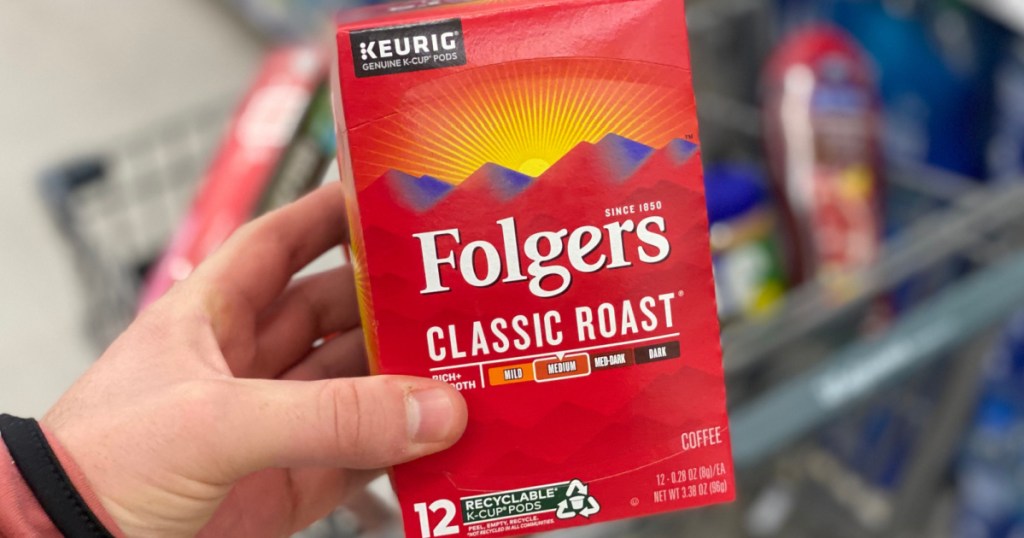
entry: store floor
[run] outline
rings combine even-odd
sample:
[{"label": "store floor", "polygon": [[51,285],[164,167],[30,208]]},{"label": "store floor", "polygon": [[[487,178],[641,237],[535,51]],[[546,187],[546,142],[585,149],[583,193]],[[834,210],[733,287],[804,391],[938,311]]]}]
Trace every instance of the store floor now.
[{"label": "store floor", "polygon": [[46,214],[35,183],[40,170],[73,154],[96,149],[214,97],[240,93],[258,63],[261,46],[221,9],[203,0],[143,3],[103,0],[78,3],[55,0],[0,1],[0,198],[0,412],[39,417],[97,356],[83,338],[80,292],[69,256]]}]

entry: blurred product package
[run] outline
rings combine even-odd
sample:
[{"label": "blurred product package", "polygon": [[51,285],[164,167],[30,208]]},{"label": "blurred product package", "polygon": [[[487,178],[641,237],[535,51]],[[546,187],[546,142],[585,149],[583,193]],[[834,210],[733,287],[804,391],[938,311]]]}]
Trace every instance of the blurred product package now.
[{"label": "blurred product package", "polygon": [[337,33],[339,67],[336,100],[340,168],[345,189],[367,349],[375,373],[414,375],[444,380],[463,393],[469,408],[469,423],[463,440],[447,451],[396,467],[391,474],[409,537],[504,536],[559,529],[729,501],[735,495],[698,132],[683,5],[679,0],[523,0],[503,2],[414,2],[345,14]]},{"label": "blurred product package", "polygon": [[724,323],[744,318],[768,315],[784,296],[786,283],[778,240],[777,219],[770,201],[763,176],[755,166],[742,164],[720,164],[708,167],[705,174],[705,190],[707,200],[719,316]]},{"label": "blurred product package", "polygon": [[957,538],[1018,538],[1024,535],[1024,311],[1018,311],[1008,323],[991,356],[983,383],[973,426],[967,436],[956,474],[958,505],[953,536]]},{"label": "blurred product package", "polygon": [[988,154],[988,164],[991,176],[994,181],[1005,182],[1024,181],[1024,41],[1017,41],[1008,51],[1006,56],[996,75],[996,116],[995,131],[990,144]]},{"label": "blurred product package", "polygon": [[864,267],[874,262],[879,252],[882,233],[880,202],[881,187],[878,130],[880,120],[877,95],[870,67],[860,48],[843,31],[827,26],[812,26],[788,36],[771,58],[766,72],[764,106],[765,137],[774,188],[784,210],[789,252],[789,272],[796,283],[821,275],[828,276]]},{"label": "blurred product package", "polygon": [[955,0],[780,0],[784,27],[791,31],[813,21],[830,22],[848,31],[866,51],[875,69],[884,112],[883,149],[889,161],[927,164],[976,180],[988,178],[987,156],[995,122],[994,93],[995,71],[1003,60],[1010,33],[1001,26]]},{"label": "blurred product package", "polygon": [[295,199],[318,183],[334,155],[334,143],[327,78],[329,54],[315,46],[289,46],[271,51],[264,61],[259,73],[237,109],[222,142],[198,188],[196,197],[165,252],[147,279],[141,296],[140,307],[157,299],[177,281],[183,279],[239,227],[254,216]]}]

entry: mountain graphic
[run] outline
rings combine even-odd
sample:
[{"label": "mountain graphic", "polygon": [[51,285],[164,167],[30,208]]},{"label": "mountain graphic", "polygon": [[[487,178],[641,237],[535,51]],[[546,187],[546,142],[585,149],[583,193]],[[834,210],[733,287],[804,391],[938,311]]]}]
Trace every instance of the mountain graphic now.
[{"label": "mountain graphic", "polygon": [[623,182],[633,175],[636,171],[654,152],[654,148],[614,134],[609,134],[596,144],[596,148],[602,152],[605,163],[613,172],[613,176]]},{"label": "mountain graphic", "polygon": [[400,171],[390,171],[359,194],[365,200],[383,197],[399,201],[401,206],[417,213],[424,213],[443,201],[451,203],[466,198],[481,199],[480,194],[489,194],[491,199],[500,202],[508,202],[536,184],[542,184],[546,177],[565,177],[574,176],[594,180],[603,179],[612,183],[626,183],[655,153],[665,153],[667,158],[677,165],[684,163],[697,152],[697,144],[676,138],[660,151],[646,145],[615,134],[608,134],[596,143],[581,142],[536,178],[493,163],[486,163],[459,185],[455,186],[430,176],[415,177]]},{"label": "mountain graphic", "polygon": [[435,178],[428,176],[417,177],[398,171],[393,170],[388,172],[378,180],[379,184],[386,187],[389,192],[404,205],[418,212],[423,212],[431,208],[453,189],[452,185]]},{"label": "mountain graphic", "polygon": [[594,144],[582,142],[553,164],[536,180],[542,185],[547,177],[576,177],[585,178],[590,181],[601,180],[615,184],[625,183],[654,153],[656,149],[617,135],[609,134]]},{"label": "mountain graphic", "polygon": [[666,146],[666,151],[669,155],[677,164],[681,164],[691,158],[699,147],[693,142],[680,139],[674,139]]},{"label": "mountain graphic", "polygon": [[489,192],[496,200],[504,202],[510,200],[521,193],[534,182],[534,178],[516,171],[491,163],[486,163],[456,188],[460,191]]}]

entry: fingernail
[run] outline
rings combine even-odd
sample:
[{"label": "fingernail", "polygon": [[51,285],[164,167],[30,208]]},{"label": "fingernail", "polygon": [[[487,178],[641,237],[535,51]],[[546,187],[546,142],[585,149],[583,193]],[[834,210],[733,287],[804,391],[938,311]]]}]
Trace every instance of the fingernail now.
[{"label": "fingernail", "polygon": [[454,415],[454,410],[449,392],[440,388],[433,388],[411,392],[407,399],[409,436],[416,443],[433,443],[447,440],[451,432]]}]

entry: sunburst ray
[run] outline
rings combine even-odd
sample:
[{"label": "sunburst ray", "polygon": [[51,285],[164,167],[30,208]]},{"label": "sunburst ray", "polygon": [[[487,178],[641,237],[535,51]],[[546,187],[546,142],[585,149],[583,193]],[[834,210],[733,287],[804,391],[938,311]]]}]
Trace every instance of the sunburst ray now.
[{"label": "sunburst ray", "polygon": [[365,126],[352,135],[357,185],[361,189],[391,169],[417,176],[428,175],[453,184],[459,184],[485,164],[492,163],[536,177],[582,142],[594,143],[612,132],[653,147],[662,147],[673,139],[697,134],[692,112],[693,102],[687,75],[674,72],[672,67],[597,59],[557,59],[516,62],[463,71],[428,82],[409,91],[396,113]]}]

